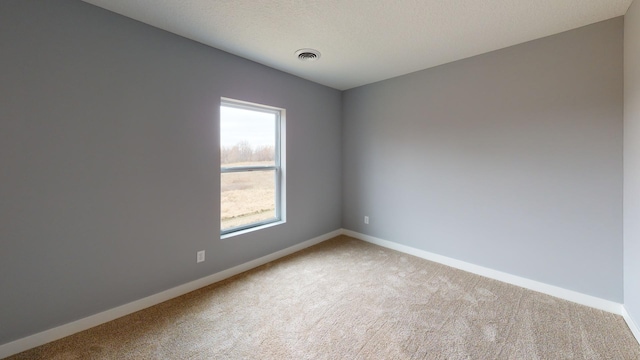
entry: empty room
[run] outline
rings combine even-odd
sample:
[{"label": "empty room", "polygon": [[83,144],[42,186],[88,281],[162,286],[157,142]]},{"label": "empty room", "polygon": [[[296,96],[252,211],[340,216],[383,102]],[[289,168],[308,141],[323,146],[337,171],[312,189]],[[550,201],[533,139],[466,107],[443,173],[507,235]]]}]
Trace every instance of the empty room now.
[{"label": "empty room", "polygon": [[337,1],[1,0],[0,5],[0,359],[640,359],[640,47],[640,0]]}]

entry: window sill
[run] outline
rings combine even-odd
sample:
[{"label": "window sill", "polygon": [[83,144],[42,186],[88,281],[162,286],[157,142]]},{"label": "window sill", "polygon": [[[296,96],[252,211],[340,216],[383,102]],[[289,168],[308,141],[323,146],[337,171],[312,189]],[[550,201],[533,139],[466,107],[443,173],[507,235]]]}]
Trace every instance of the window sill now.
[{"label": "window sill", "polygon": [[286,223],[286,221],[284,220],[279,220],[281,221],[277,221],[270,223],[246,229],[240,230],[234,232],[221,235],[220,239],[222,240],[241,235],[257,231],[276,226]]}]

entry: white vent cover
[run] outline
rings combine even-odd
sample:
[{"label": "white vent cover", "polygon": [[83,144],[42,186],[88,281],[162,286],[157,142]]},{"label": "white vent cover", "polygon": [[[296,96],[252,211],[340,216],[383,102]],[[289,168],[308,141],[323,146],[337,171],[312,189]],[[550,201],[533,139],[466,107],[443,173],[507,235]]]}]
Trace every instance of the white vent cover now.
[{"label": "white vent cover", "polygon": [[314,61],[320,58],[321,55],[320,52],[314,49],[300,49],[295,52],[295,54],[299,60],[308,62],[310,61]]}]

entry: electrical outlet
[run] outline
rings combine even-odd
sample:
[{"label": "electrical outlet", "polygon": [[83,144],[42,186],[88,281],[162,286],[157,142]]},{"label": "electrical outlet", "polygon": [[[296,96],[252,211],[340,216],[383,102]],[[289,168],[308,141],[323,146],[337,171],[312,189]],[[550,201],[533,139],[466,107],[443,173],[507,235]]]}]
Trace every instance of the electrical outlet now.
[{"label": "electrical outlet", "polygon": [[369,218],[368,216],[364,216],[364,222],[365,224],[369,224]]},{"label": "electrical outlet", "polygon": [[203,250],[197,252],[197,263],[204,262],[205,260],[205,251]]}]

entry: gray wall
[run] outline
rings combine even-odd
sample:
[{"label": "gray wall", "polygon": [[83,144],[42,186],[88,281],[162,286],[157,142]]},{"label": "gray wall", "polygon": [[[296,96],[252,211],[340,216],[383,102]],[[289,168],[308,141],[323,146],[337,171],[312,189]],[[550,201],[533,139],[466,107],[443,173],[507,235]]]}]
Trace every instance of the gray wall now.
[{"label": "gray wall", "polygon": [[[118,306],[259,257],[337,229],[341,227],[341,94],[336,91],[193,42],[79,1],[5,0],[0,1],[0,238],[0,344]],[[251,234],[224,240],[219,239],[219,181],[218,106],[222,96],[287,108],[287,224]],[[196,251],[205,249],[208,260],[196,266]]]},{"label": "gray wall", "polygon": [[624,300],[625,308],[636,324],[640,326],[640,169],[640,31],[640,4],[635,0],[625,15],[624,31],[625,35],[624,44]]},{"label": "gray wall", "polygon": [[[549,284],[622,303],[622,232],[623,18],[614,19],[542,39],[343,92],[343,227],[369,235]],[[370,226],[363,223],[364,215],[370,216]]]}]

